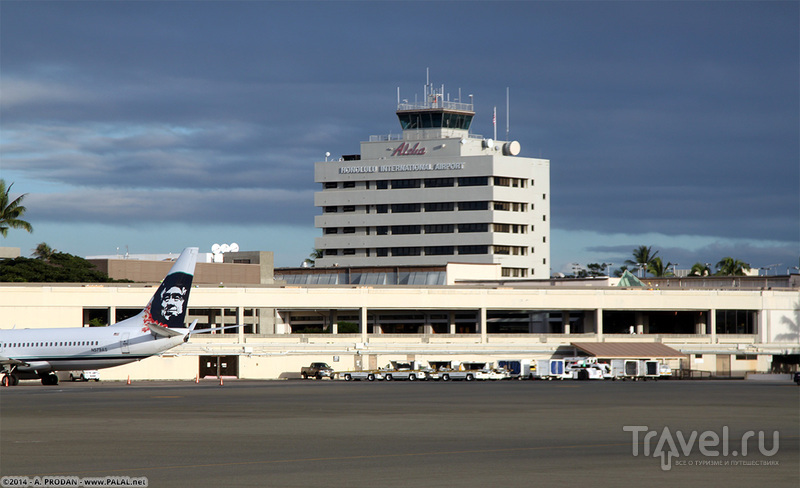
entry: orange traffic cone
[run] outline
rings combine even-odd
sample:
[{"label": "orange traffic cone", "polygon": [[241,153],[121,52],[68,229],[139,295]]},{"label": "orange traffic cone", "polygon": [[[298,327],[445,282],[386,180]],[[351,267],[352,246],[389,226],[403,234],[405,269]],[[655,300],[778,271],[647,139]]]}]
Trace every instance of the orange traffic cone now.
[{"label": "orange traffic cone", "polygon": [[197,374],[195,380],[196,385],[198,382],[199,384],[199,374]]},{"label": "orange traffic cone", "polygon": [[131,385],[131,382],[130,375],[129,374],[127,380],[126,384],[128,385]]},{"label": "orange traffic cone", "polygon": [[220,378],[219,385],[222,386],[224,385],[223,380],[223,379],[220,375]]}]

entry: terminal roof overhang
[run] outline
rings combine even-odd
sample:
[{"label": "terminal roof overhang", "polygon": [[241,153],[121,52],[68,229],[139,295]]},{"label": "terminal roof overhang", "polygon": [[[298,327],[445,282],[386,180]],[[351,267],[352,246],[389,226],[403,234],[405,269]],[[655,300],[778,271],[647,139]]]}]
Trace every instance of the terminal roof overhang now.
[{"label": "terminal roof overhang", "polygon": [[677,350],[660,343],[650,342],[607,342],[599,343],[577,342],[572,342],[571,345],[590,356],[608,359],[631,359],[654,358],[684,358],[686,355]]}]

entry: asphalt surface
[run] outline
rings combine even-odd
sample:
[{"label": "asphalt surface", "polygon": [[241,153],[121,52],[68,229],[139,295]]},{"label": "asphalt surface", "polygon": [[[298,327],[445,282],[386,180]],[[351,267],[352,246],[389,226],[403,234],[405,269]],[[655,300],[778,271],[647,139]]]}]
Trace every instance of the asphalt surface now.
[{"label": "asphalt surface", "polygon": [[[792,383],[738,381],[558,382],[526,381],[456,382],[226,381],[205,382],[77,383],[43,386],[33,381],[0,390],[0,474],[4,476],[145,477],[150,487],[409,487],[656,486],[800,487],[800,388]],[[742,456],[742,437],[750,430],[755,434],[747,439],[748,453]],[[636,429],[638,454],[633,454]],[[759,431],[765,434],[759,450]]]}]

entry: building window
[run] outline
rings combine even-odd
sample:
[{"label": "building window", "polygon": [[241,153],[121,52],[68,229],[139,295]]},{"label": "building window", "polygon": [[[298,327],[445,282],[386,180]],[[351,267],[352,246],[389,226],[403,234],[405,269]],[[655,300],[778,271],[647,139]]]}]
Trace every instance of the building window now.
[{"label": "building window", "polygon": [[355,188],[356,185],[354,181],[345,181],[347,182],[343,182],[343,188]]},{"label": "building window", "polygon": [[338,210],[337,206],[328,206],[324,207],[324,213],[336,213]]},{"label": "building window", "polygon": [[421,247],[396,247],[391,249],[392,256],[421,256]]},{"label": "building window", "polygon": [[402,226],[392,226],[391,231],[393,235],[421,234],[421,225],[404,225]]},{"label": "building window", "polygon": [[387,204],[379,204],[381,205],[376,205],[376,212],[380,214],[383,213],[388,213],[388,210],[389,208]]},{"label": "building window", "polygon": [[458,254],[464,254],[462,255],[473,254],[488,254],[488,246],[484,245],[472,245],[470,246],[458,246]]},{"label": "building window", "polygon": [[717,310],[716,315],[716,334],[755,334],[757,331],[756,323],[757,319],[757,312],[745,310]]},{"label": "building window", "polygon": [[488,223],[469,223],[467,224],[458,224],[458,233],[484,232],[488,232]]},{"label": "building window", "polygon": [[376,189],[380,190],[387,189],[388,189],[388,180],[380,180],[376,182]]},{"label": "building window", "polygon": [[424,180],[425,188],[444,187],[454,187],[454,178],[430,178]]},{"label": "building window", "polygon": [[327,182],[324,184],[324,188],[327,189],[336,189],[338,185],[338,183],[336,182]]},{"label": "building window", "polygon": [[344,249],[343,251],[343,255],[355,255],[355,249]]},{"label": "building window", "polygon": [[337,234],[338,232],[338,228],[325,228],[325,231],[324,231],[326,235],[333,234]]},{"label": "building window", "polygon": [[489,206],[489,201],[473,201],[469,202],[458,202],[458,210],[461,211],[484,210],[488,210]]},{"label": "building window", "polygon": [[421,203],[407,203],[405,204],[392,204],[391,209],[392,213],[404,213],[421,212]]},{"label": "building window", "polygon": [[392,189],[401,189],[416,188],[420,188],[421,180],[417,179],[403,179],[401,180],[392,180],[391,185]]},{"label": "building window", "polygon": [[325,251],[325,255],[328,256],[334,256],[338,255],[338,250],[336,249],[326,249]]},{"label": "building window", "polygon": [[504,255],[508,255],[511,253],[510,248],[509,246],[494,246],[494,254]]},{"label": "building window", "polygon": [[377,248],[376,251],[376,256],[381,257],[387,257],[389,252],[389,249],[387,248]]},{"label": "building window", "polygon": [[388,235],[389,226],[377,226],[376,229],[376,234],[379,235]]},{"label": "building window", "polygon": [[455,207],[455,202],[433,202],[431,203],[425,203],[424,208],[425,212],[453,211]]},{"label": "building window", "polygon": [[458,180],[458,186],[488,186],[488,177],[459,177]]},{"label": "building window", "polygon": [[342,211],[345,212],[354,212],[355,210],[355,206],[351,205],[347,205],[349,206],[343,206]]},{"label": "building window", "polygon": [[355,227],[347,227],[343,228],[343,233],[346,234],[354,234],[356,230],[355,231]]},{"label": "building window", "polygon": [[454,233],[454,224],[436,224],[434,225],[424,225],[424,231],[426,234],[445,233]]},{"label": "building window", "polygon": [[432,247],[425,247],[425,255],[454,255],[454,246],[434,246]]}]

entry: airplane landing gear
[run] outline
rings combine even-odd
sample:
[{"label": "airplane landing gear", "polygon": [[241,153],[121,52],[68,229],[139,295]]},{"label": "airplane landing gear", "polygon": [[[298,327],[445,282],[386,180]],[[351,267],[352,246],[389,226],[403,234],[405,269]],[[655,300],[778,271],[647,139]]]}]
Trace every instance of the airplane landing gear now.
[{"label": "airplane landing gear", "polygon": [[54,373],[50,373],[52,374],[42,375],[41,378],[41,383],[44,385],[57,385],[59,380],[57,375]]},{"label": "airplane landing gear", "polygon": [[10,374],[4,374],[1,381],[3,387],[14,386],[18,385],[19,381],[18,377],[16,375]]}]

